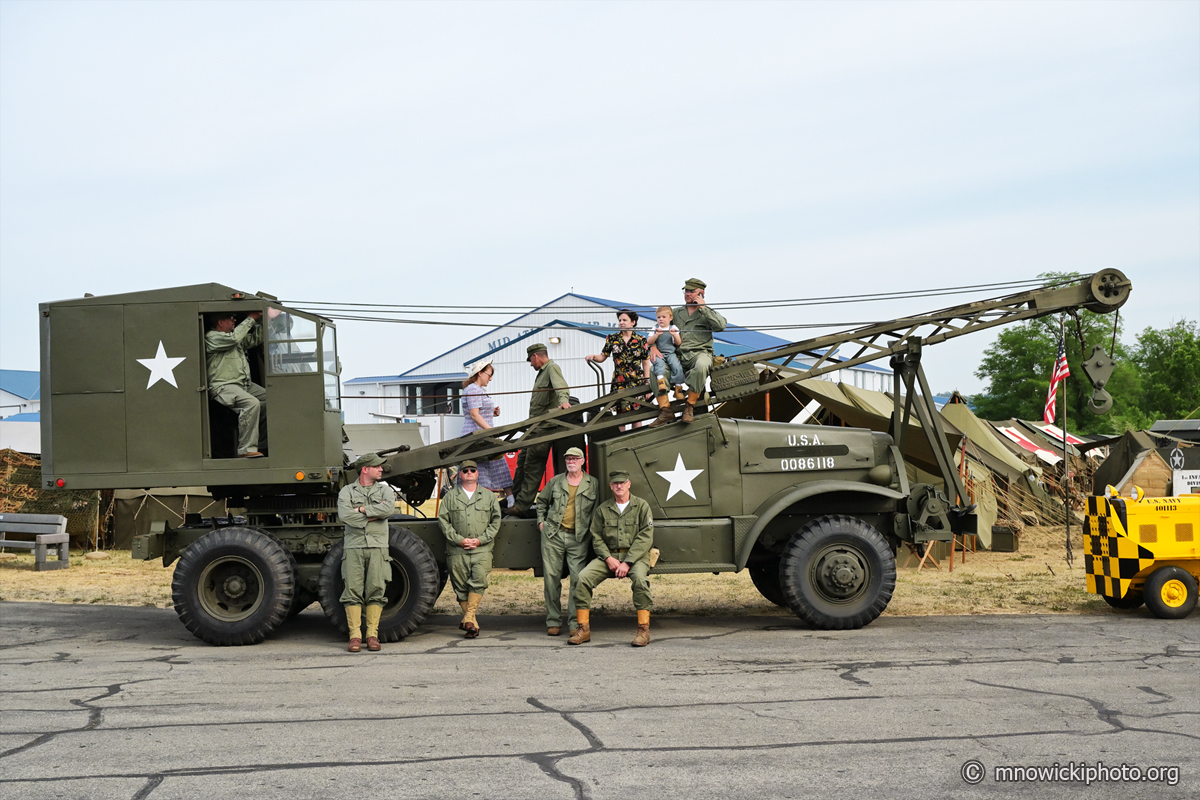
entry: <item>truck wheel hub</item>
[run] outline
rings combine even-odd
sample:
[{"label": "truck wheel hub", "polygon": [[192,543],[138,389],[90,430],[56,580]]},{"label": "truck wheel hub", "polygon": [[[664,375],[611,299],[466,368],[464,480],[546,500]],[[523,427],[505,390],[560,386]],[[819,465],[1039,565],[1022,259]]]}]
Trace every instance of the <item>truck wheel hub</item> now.
[{"label": "truck wheel hub", "polygon": [[224,594],[231,599],[240,598],[244,593],[246,589],[246,582],[239,576],[234,576],[226,580],[224,586]]},{"label": "truck wheel hub", "polygon": [[864,574],[861,566],[857,560],[846,554],[838,554],[826,560],[822,574],[823,582],[828,590],[836,596],[845,597],[855,593],[862,585],[864,581]]}]

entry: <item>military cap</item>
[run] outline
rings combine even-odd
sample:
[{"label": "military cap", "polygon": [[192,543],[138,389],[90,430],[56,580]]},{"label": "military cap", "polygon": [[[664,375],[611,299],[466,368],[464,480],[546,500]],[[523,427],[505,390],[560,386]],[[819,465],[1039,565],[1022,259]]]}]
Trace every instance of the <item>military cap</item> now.
[{"label": "military cap", "polygon": [[356,468],[381,466],[385,464],[385,460],[375,453],[369,453],[360,457],[354,462],[353,467]]},{"label": "military cap", "polygon": [[527,346],[527,361],[529,361],[534,354],[538,352],[548,352],[545,344],[541,343],[535,343]]},{"label": "military cap", "polygon": [[691,278],[684,282],[683,290],[694,289],[702,290],[706,289],[706,283],[698,278]]},{"label": "military cap", "polygon": [[622,483],[630,480],[629,473],[625,470],[614,470],[609,472],[609,483]]},{"label": "military cap", "polygon": [[580,448],[576,447],[571,447],[565,452],[564,457],[569,457],[576,456],[574,457],[584,458],[584,453]]},{"label": "military cap", "polygon": [[478,469],[477,463],[473,460],[464,460],[459,466],[460,470],[467,468],[473,468]]}]

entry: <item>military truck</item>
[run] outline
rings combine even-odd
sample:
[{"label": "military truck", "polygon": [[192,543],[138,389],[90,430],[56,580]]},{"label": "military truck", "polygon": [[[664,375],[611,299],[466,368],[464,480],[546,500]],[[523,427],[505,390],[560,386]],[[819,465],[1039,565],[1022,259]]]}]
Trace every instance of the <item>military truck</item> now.
[{"label": "military truck", "polygon": [[[627,469],[655,516],[656,574],[748,571],[762,595],[820,629],[852,629],[868,624],[884,611],[894,590],[896,549],[974,532],[975,521],[919,365],[924,346],[997,325],[1083,307],[1103,314],[1125,303],[1132,285],[1118,270],[1105,270],[1080,283],[1044,288],[872,325],[722,361],[713,369],[709,399],[716,412],[697,415],[695,423],[622,431],[620,427],[658,415],[645,387],[633,387],[531,419],[427,447],[386,452],[385,478],[415,507],[432,495],[434,470],[470,458],[489,458],[538,442],[585,443],[592,475]],[[177,528],[160,522],[134,542],[134,558],[177,562],[172,587],[175,610],[189,631],[212,645],[256,644],[316,598],[335,627],[346,630],[341,594],[342,527],[336,517],[336,492],[358,476],[343,457],[336,334],[334,321],[279,303],[274,296],[210,284],[41,304],[43,485],[48,489],[133,488],[203,485],[242,514],[206,520],[193,515]],[[895,372],[895,408],[889,432],[737,419],[746,401],[797,381],[886,357]],[[206,317],[260,312],[266,328],[263,347],[250,359],[253,378],[267,389],[267,455],[256,459],[236,458],[233,414],[208,398],[203,343]],[[425,619],[446,582],[444,542],[434,518],[394,518],[389,542],[393,565],[379,637],[393,642],[413,632]],[[533,520],[507,518],[494,546],[494,567],[541,571],[539,533]],[[946,488],[909,482],[902,451],[915,418],[936,456]],[[637,409],[617,417],[612,411],[623,398]],[[1103,374],[1097,388],[1096,407],[1104,406]]]}]

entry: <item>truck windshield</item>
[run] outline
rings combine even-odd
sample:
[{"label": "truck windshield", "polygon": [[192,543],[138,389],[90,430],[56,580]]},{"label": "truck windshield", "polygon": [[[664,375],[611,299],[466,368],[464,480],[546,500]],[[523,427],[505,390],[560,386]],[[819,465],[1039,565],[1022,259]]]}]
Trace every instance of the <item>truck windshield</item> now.
[{"label": "truck windshield", "polygon": [[322,332],[322,367],[324,374],[324,392],[326,408],[332,410],[340,410],[340,398],[338,372],[338,364],[336,350],[336,329],[330,325],[324,325]]},{"label": "truck windshield", "polygon": [[269,365],[271,374],[301,373],[318,372],[317,321],[275,307],[269,307],[267,324]]}]

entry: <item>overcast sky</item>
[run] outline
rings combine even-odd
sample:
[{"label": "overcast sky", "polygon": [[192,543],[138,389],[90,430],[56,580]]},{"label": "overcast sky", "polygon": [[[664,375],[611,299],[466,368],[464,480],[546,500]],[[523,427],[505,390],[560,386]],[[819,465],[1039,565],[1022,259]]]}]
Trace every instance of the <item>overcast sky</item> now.
[{"label": "overcast sky", "polygon": [[[291,300],[533,306],[571,290],[641,304],[677,303],[685,277],[705,278],[710,302],[861,293],[1030,278],[1043,271],[1122,269],[1136,286],[1122,316],[1131,332],[1200,317],[1200,2],[1008,3],[624,3],[0,2],[0,367],[38,369],[37,302],[212,281]],[[343,377],[399,373],[477,335],[480,329],[341,323]],[[885,319],[957,302],[937,299],[728,314],[745,326]],[[925,361],[934,390],[983,388],[973,373],[991,336],[984,333],[929,350]]]}]

